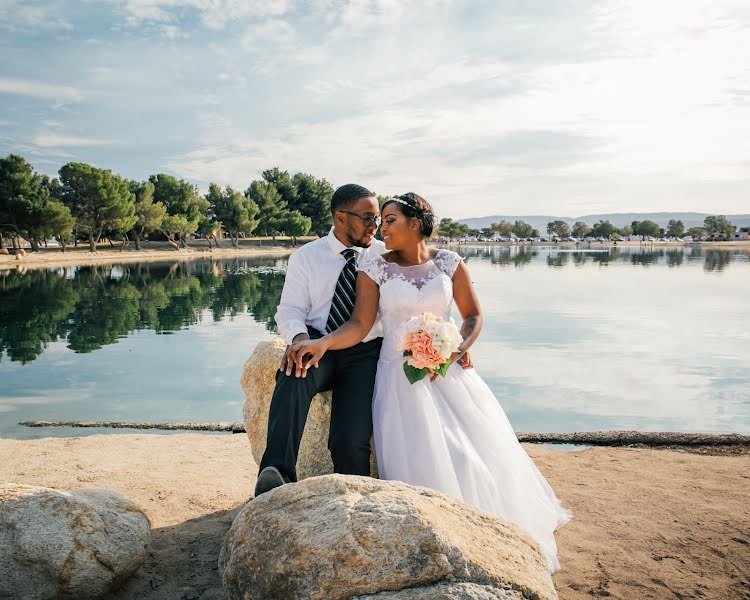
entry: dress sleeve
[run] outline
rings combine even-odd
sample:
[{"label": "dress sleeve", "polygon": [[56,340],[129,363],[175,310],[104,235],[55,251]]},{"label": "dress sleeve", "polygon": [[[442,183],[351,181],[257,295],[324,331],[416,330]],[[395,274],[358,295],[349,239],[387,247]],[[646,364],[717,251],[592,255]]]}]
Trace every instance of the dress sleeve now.
[{"label": "dress sleeve", "polygon": [[379,286],[382,284],[385,278],[384,268],[382,259],[378,256],[369,256],[364,258],[358,266],[358,271],[364,273]]},{"label": "dress sleeve", "polygon": [[459,263],[463,260],[460,255],[452,251],[444,249],[440,249],[437,254],[434,260],[438,268],[451,278],[452,278],[455,271]]}]

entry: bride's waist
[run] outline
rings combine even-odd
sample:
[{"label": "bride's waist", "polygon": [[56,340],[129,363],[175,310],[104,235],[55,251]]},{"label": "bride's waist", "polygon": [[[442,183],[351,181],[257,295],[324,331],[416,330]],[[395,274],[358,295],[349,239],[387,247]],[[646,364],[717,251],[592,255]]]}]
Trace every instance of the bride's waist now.
[{"label": "bride's waist", "polygon": [[397,338],[390,338],[386,335],[383,339],[383,343],[381,348],[380,357],[379,355],[380,360],[403,360],[403,351],[400,346],[400,340]]}]

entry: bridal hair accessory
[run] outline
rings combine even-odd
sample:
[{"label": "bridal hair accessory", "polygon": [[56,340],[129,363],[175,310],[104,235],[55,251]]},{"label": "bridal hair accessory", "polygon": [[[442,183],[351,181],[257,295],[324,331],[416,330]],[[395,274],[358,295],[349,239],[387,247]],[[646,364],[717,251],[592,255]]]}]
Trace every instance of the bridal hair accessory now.
[{"label": "bridal hair accessory", "polygon": [[444,377],[451,363],[451,354],[458,351],[462,338],[455,324],[451,321],[446,322],[442,318],[431,313],[425,312],[412,318],[402,325],[400,333],[401,338],[399,347],[406,359],[403,365],[403,369],[409,382],[413,384],[422,379],[429,373],[436,373]]},{"label": "bridal hair accessory", "polygon": [[391,202],[396,202],[406,206],[416,211],[420,212],[424,215],[431,215],[432,213],[423,208],[414,205],[398,197],[390,197],[384,204],[384,205]]}]

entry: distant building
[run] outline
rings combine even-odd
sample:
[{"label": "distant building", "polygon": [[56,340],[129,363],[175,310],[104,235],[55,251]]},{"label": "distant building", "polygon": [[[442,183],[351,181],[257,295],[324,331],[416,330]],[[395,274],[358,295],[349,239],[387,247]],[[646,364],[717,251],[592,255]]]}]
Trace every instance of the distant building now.
[{"label": "distant building", "polygon": [[707,241],[744,241],[750,239],[748,231],[744,230],[740,230],[728,235],[724,234],[712,234],[707,237]]}]

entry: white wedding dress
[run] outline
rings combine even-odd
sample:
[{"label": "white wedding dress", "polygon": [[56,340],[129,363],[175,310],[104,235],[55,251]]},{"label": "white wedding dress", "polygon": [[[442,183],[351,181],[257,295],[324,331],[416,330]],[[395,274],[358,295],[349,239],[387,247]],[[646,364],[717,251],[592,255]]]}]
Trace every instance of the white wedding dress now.
[{"label": "white wedding dress", "polygon": [[431,382],[426,378],[412,385],[403,371],[404,358],[398,347],[398,329],[405,321],[422,312],[430,312],[449,320],[453,298],[452,276],[461,259],[455,252],[440,249],[433,259],[422,265],[401,267],[378,256],[364,262],[360,267],[380,288],[379,317],[383,326],[384,338],[377,370],[373,404],[374,443],[379,473],[382,479],[396,480],[437,490],[515,523],[531,535],[542,549],[551,572],[559,569],[553,531],[571,518],[570,512],[563,508],[548,483],[521,446],[503,410],[492,392],[475,370],[452,365],[445,376]]}]

